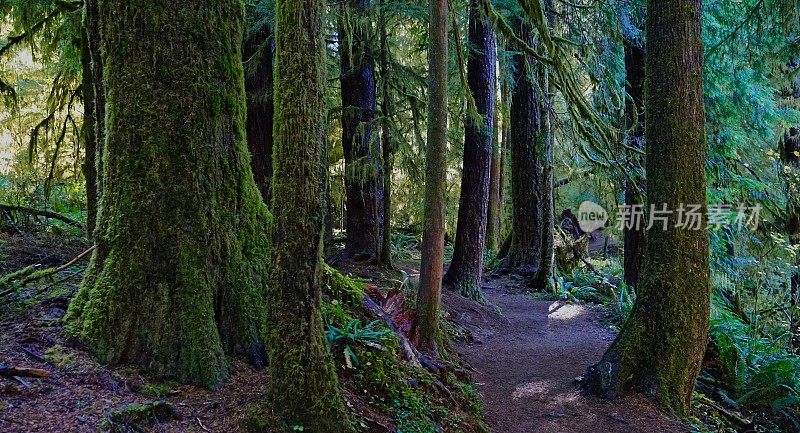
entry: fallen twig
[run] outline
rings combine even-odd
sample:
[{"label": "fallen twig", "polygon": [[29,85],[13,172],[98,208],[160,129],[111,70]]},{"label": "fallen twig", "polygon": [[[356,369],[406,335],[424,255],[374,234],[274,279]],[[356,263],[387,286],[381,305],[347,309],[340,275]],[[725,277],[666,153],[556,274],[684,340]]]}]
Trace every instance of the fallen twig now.
[{"label": "fallen twig", "polygon": [[206,427],[205,427],[199,417],[196,419],[201,429],[206,432],[212,432]]},{"label": "fallen twig", "polygon": [[0,203],[0,209],[7,211],[12,211],[24,213],[32,215],[41,216],[46,218],[58,220],[72,226],[83,229],[84,227],[83,223],[55,212],[14,205],[4,204]]},{"label": "fallen twig", "polygon": [[718,411],[730,419],[738,423],[742,426],[747,426],[753,422],[736,413],[721,406],[714,401],[709,398],[705,396],[700,396],[699,399],[702,403],[707,405]]},{"label": "fallen twig", "polygon": [[84,258],[95,250],[96,246],[94,245],[89,248],[65,264],[59,267],[55,271],[55,273],[61,272],[68,269]]},{"label": "fallen twig", "polygon": [[21,237],[26,238],[25,234],[19,229],[9,213],[7,209],[2,209],[3,213],[12,229]]},{"label": "fallen twig", "polygon": [[22,345],[18,345],[19,348],[27,354],[36,360],[42,362],[49,362],[40,354],[30,349],[29,349]]},{"label": "fallen twig", "polygon": [[22,377],[45,378],[50,376],[50,372],[46,370],[42,369],[33,368],[13,367],[0,364],[0,376],[9,377],[16,377],[14,376]]},{"label": "fallen twig", "polygon": [[0,294],[0,298],[4,297],[16,291],[17,287],[22,287],[32,282],[58,273],[67,270],[89,255],[96,247],[92,246],[62,266],[42,270],[38,270],[39,265],[33,265],[0,277],[0,288],[11,286]]}]

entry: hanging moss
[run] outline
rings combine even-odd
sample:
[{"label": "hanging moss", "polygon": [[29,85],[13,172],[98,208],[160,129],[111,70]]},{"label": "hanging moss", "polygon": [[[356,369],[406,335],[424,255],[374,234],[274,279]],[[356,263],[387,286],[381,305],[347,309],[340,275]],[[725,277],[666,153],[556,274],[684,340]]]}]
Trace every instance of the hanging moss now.
[{"label": "hanging moss", "polygon": [[131,1],[111,0],[98,2],[98,22],[103,56],[107,119],[102,177],[103,193],[99,205],[95,249],[79,293],[67,311],[67,332],[81,339],[108,364],[132,363],[154,374],[214,388],[228,375],[226,354],[247,355],[255,365],[264,365],[265,309],[266,277],[270,250],[269,229],[271,220],[253,180],[244,134],[244,82],[240,50],[243,22],[242,4],[235,0],[217,0],[200,7],[193,1]]}]

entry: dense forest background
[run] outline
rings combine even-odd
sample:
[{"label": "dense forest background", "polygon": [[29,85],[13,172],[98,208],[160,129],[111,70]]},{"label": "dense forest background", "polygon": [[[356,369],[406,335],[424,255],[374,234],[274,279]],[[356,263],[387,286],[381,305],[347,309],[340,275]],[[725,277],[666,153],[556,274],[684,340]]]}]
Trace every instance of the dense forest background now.
[{"label": "dense forest background", "polygon": [[[685,14],[641,0],[447,0],[246,1],[240,18],[238,0],[204,8],[185,0],[153,7],[116,1],[0,0],[0,308],[10,351],[25,345],[11,329],[50,298],[67,298],[56,334],[67,335],[55,351],[37,356],[59,366],[70,351],[99,355],[103,365],[137,365],[155,377],[215,389],[239,369],[231,357],[271,371],[270,409],[254,406],[267,420],[234,411],[254,432],[274,425],[314,432],[377,431],[381,413],[398,432],[479,431],[485,428],[477,396],[454,344],[465,332],[440,304],[442,285],[485,309],[484,281],[497,278],[516,290],[567,302],[602,304],[620,338],[584,379],[588,392],[613,399],[634,387],[699,431],[800,431],[800,191],[800,2],[793,0],[680,1]],[[671,203],[695,197],[716,214],[706,239],[625,227],[632,206]],[[584,233],[569,216],[590,200],[608,211],[608,223],[596,233]],[[696,59],[696,84],[690,67],[669,70],[671,49]],[[654,370],[656,386],[633,383],[618,369],[638,378],[642,370]],[[676,102],[668,91],[674,86],[703,92]],[[198,326],[188,330],[169,320],[176,315]],[[674,334],[643,331],[649,320]],[[697,6],[697,35],[690,28],[692,6]],[[372,311],[361,304],[378,298]]]}]

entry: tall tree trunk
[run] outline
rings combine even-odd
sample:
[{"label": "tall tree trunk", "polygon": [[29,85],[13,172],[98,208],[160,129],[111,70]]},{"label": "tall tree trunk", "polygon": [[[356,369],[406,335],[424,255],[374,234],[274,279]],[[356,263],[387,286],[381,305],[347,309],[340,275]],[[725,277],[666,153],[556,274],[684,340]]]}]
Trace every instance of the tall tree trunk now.
[{"label": "tall tree trunk", "polygon": [[[498,253],[501,246],[503,229],[505,189],[506,178],[505,173],[507,153],[507,144],[508,138],[510,90],[507,80],[502,79],[500,73],[496,78],[496,85],[499,84],[498,100],[496,98],[494,131],[495,137],[490,174],[490,182],[489,205],[487,213],[487,234],[486,247]],[[500,61],[500,70],[503,69],[504,62]]]},{"label": "tall tree trunk", "polygon": [[709,239],[705,226],[698,230],[678,224],[677,211],[681,206],[701,205],[700,215],[706,215],[705,149],[703,87],[703,50],[701,40],[701,0],[681,0],[669,2],[649,2],[647,11],[646,130],[647,197],[649,202],[673,211],[665,231],[659,223],[647,232],[647,243],[635,306],[617,338],[599,363],[586,373],[586,386],[591,391],[610,399],[631,388],[652,397],[662,406],[680,416],[687,415],[695,381],[702,361],[708,337],[710,305],[709,256]]},{"label": "tall tree trunk", "polygon": [[271,27],[264,25],[244,40],[243,54],[245,65],[245,87],[247,103],[247,117],[246,126],[248,147],[251,155],[251,165],[255,181],[265,203],[270,203],[271,197],[273,134],[274,100],[273,95],[273,69],[275,46],[274,37]]},{"label": "tall tree trunk", "polygon": [[275,216],[274,247],[268,313],[270,328],[268,339],[272,394],[276,411],[289,426],[300,425],[308,432],[353,432],[339,391],[336,373],[323,332],[320,277],[321,271],[325,206],[324,189],[326,165],[321,162],[325,153],[325,133],[326,126],[324,96],[325,63],[322,27],[323,5],[322,0],[276,0],[275,146],[272,208]]},{"label": "tall tree trunk", "polygon": [[376,91],[375,68],[370,39],[372,32],[368,12],[372,0],[346,0],[342,6],[339,26],[340,42],[339,46],[341,73],[342,123],[342,139],[345,161],[346,205],[346,224],[347,236],[345,246],[345,256],[357,259],[370,259],[379,260],[382,251],[384,215],[383,201],[384,185],[382,160],[383,155],[378,134],[374,130],[376,107]]},{"label": "tall tree trunk", "polygon": [[[800,201],[795,185],[793,190],[792,184],[795,183],[791,180],[787,180],[787,190],[786,229],[791,244],[796,245],[800,244]],[[792,167],[795,171],[800,169],[800,137],[800,128],[790,128],[784,135],[780,147],[780,153],[784,164]],[[790,281],[790,302],[791,306],[796,308],[800,299],[800,273],[793,270]],[[792,335],[792,343],[795,348],[800,348],[800,321],[792,315],[793,319],[790,328]]]},{"label": "tall tree trunk", "polygon": [[218,0],[201,7],[191,0],[158,1],[105,0],[97,3],[108,115],[102,192],[95,235],[96,248],[77,297],[72,302],[67,315],[68,331],[79,337],[108,364],[133,363],[155,374],[214,388],[229,374],[226,354],[247,355],[255,365],[264,365],[265,305],[265,277],[270,245],[266,230],[270,218],[253,181],[244,134],[244,84],[241,56],[243,17],[241,3],[235,0]]},{"label": "tall tree trunk", "polygon": [[92,73],[91,54],[89,42],[86,17],[84,13],[84,27],[82,33],[82,96],[84,109],[82,131],[84,142],[85,155],[83,165],[83,170],[85,182],[87,215],[86,225],[87,235],[91,240],[96,223],[97,209],[97,179],[96,162],[97,146],[96,123],[94,90]]},{"label": "tall tree trunk", "polygon": [[489,190],[489,200],[487,212],[487,222],[486,249],[496,252],[500,246],[500,221],[502,217],[501,184],[502,176],[501,172],[502,168],[501,160],[504,156],[500,139],[500,124],[499,119],[501,116],[496,108],[494,119],[494,135],[493,150],[491,160]]},{"label": "tall tree trunk", "polygon": [[84,170],[86,182],[87,206],[87,234],[92,237],[96,225],[98,209],[103,182],[103,160],[102,156],[105,138],[105,93],[103,87],[103,64],[100,52],[100,38],[98,22],[98,11],[97,0],[85,0],[84,7],[82,61],[84,108],[84,135],[86,140]]},{"label": "tall tree trunk", "polygon": [[[543,125],[541,114],[542,97],[537,79],[539,69],[532,58],[522,53],[518,53],[513,57],[515,82],[511,105],[510,145],[511,157],[512,229],[513,234],[508,255],[504,258],[503,269],[532,279],[538,272],[542,256],[542,235],[543,171],[540,151],[544,142]],[[533,43],[532,26],[521,19],[516,19],[516,30],[519,37],[531,44]]]},{"label": "tall tree trunk", "polygon": [[[539,153],[541,169],[541,260],[540,265],[530,285],[535,291],[547,291],[554,270],[555,228],[553,153],[554,138],[553,129],[553,99],[556,89],[549,76],[550,72],[545,65],[539,65],[540,88],[547,93],[541,99],[540,149]],[[550,31],[555,31],[555,13],[553,0],[544,0],[545,11]]]},{"label": "tall tree trunk", "polygon": [[437,352],[436,340],[439,326],[438,321],[440,303],[444,256],[446,171],[448,112],[447,107],[448,93],[448,0],[429,0],[429,89],[426,162],[424,225],[420,277],[418,293],[414,338],[417,345],[426,350]]},{"label": "tall tree trunk", "polygon": [[[553,275],[554,267],[555,235],[554,184],[552,164],[553,158],[553,141],[551,115],[551,100],[549,96],[545,100],[542,110],[541,119],[543,124],[539,141],[541,145],[541,180],[540,199],[541,253],[540,264],[534,277],[529,286],[536,291],[546,291]],[[549,86],[546,74],[542,72],[544,78],[542,88],[548,89],[548,95],[554,95],[554,89]]]},{"label": "tall tree trunk", "polygon": [[[626,123],[625,128],[630,132],[626,136],[629,145],[641,149],[644,145],[644,92],[645,70],[645,51],[634,42],[626,38],[624,42],[624,50],[626,77],[625,89],[631,99],[626,100],[625,111]],[[637,287],[638,283],[645,246],[645,227],[641,225],[631,227],[627,225],[623,228],[624,250],[624,260],[623,267],[625,284],[631,287]],[[644,179],[640,177],[638,169],[631,173],[634,183],[628,178],[625,182],[625,204],[631,209],[635,206],[643,206],[641,193],[644,189]],[[638,156],[633,156],[634,164],[641,170],[642,158]]]},{"label": "tall tree trunk", "polygon": [[389,63],[390,55],[388,43],[388,20],[385,8],[385,0],[380,0],[380,23],[379,27],[381,32],[380,48],[381,52],[380,57],[381,92],[382,130],[381,134],[383,155],[383,186],[384,190],[383,213],[384,217],[380,261],[389,268],[393,267],[392,260],[391,221],[392,177],[394,162],[394,143],[391,136],[392,103],[389,89],[392,76]]},{"label": "tall tree trunk", "polygon": [[467,78],[469,90],[475,102],[476,113],[468,113],[466,120],[462,177],[456,234],[453,257],[444,281],[460,294],[474,300],[483,301],[481,289],[484,250],[487,226],[487,217],[494,131],[496,57],[496,38],[490,22],[483,16],[477,0],[470,0],[469,43],[467,70]]},{"label": "tall tree trunk", "polygon": [[[500,250],[502,249],[503,235],[506,231],[507,205],[507,197],[509,193],[509,174],[510,160],[509,156],[510,150],[510,134],[511,118],[510,114],[511,100],[511,87],[508,79],[503,79],[501,85],[501,92],[503,101],[502,110],[502,116],[503,122],[501,130],[500,174],[499,185],[500,193],[499,201],[500,205],[500,212],[497,224],[498,226],[498,240],[501,244]],[[498,249],[498,258],[502,258],[501,257]]]}]

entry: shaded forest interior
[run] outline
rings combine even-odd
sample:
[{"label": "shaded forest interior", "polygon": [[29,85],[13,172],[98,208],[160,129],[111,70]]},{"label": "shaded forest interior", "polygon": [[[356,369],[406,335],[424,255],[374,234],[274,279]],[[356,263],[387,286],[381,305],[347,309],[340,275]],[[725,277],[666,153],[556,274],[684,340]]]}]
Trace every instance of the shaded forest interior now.
[{"label": "shaded forest interior", "polygon": [[7,0],[0,7],[0,431],[415,433],[454,432],[800,432],[800,4],[795,0],[677,0],[669,2],[614,0],[214,0]]}]

